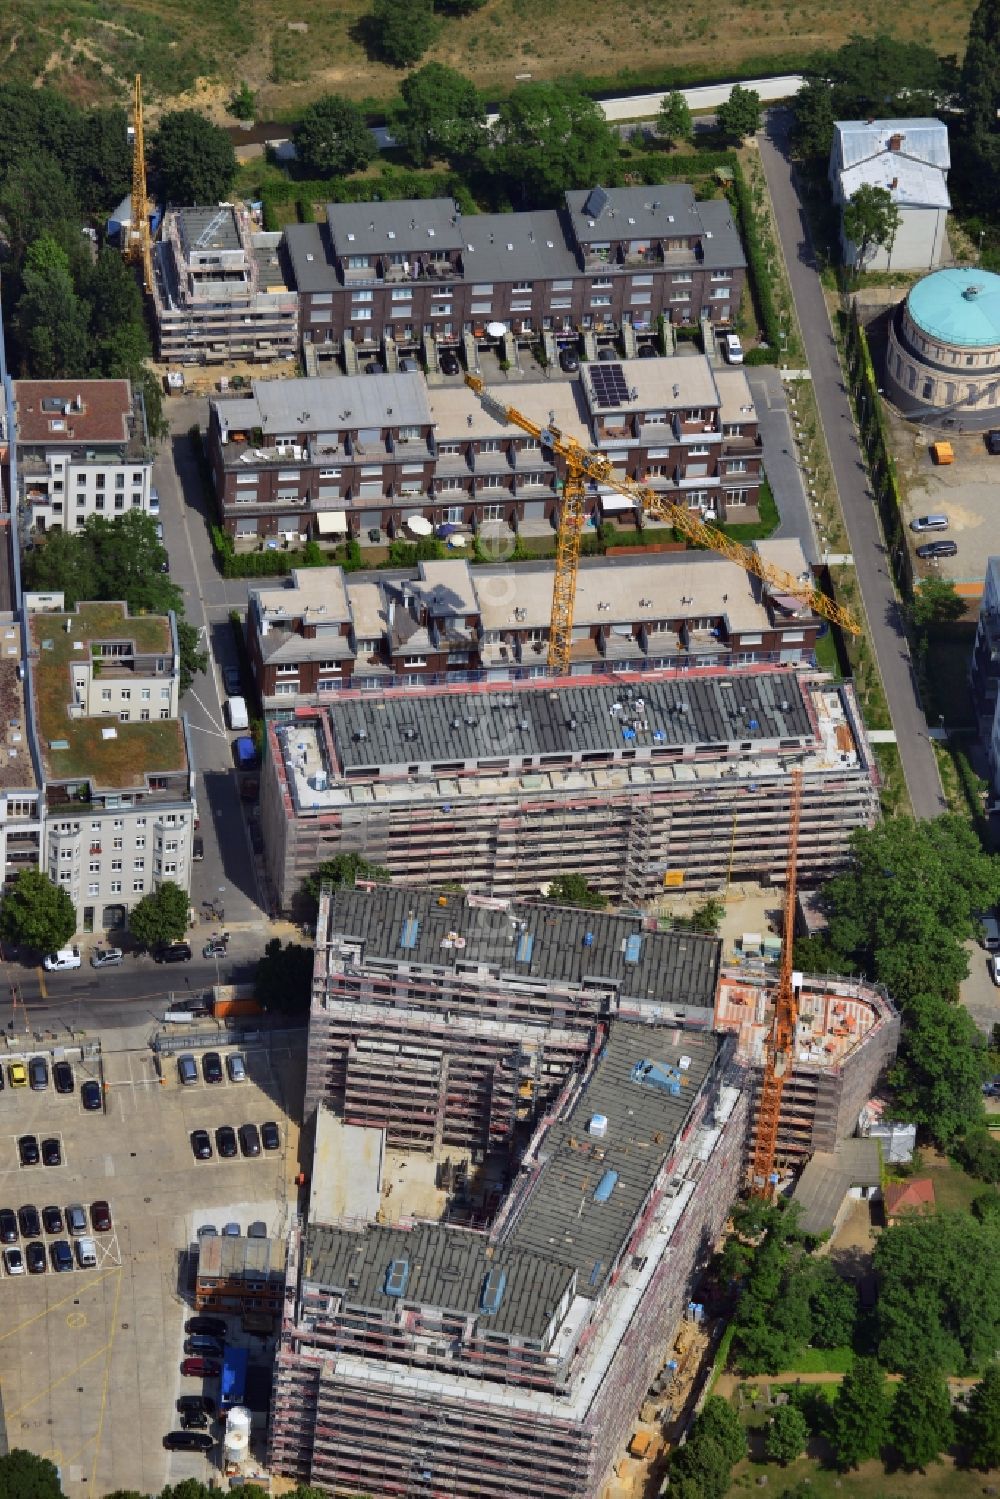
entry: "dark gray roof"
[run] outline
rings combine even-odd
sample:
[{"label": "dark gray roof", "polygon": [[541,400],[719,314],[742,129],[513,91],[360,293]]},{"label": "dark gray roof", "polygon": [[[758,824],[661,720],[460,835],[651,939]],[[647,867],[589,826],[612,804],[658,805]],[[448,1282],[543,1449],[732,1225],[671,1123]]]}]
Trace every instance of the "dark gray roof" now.
[{"label": "dark gray roof", "polygon": [[[311,1224],[305,1235],[302,1280],[340,1291],[348,1303],[390,1311],[403,1301],[471,1314],[479,1313],[482,1329],[541,1340],[571,1285],[572,1266],[521,1252],[507,1258],[501,1254],[488,1258],[489,1241],[479,1233],[447,1225],[419,1223],[411,1230],[369,1224],[361,1233]],[[488,1315],[481,1306],[487,1276],[497,1266],[506,1277],[497,1311]],[[403,1296],[386,1295],[387,1278],[393,1262],[406,1265]]]},{"label": "dark gray roof", "polygon": [[[370,890],[343,888],[335,890],[330,908],[328,938],[363,942],[363,960],[450,968],[458,962],[488,964],[499,973],[573,986],[604,981],[625,999],[712,1010],[721,956],[721,942],[715,937],[685,932],[650,930],[640,917],[543,904],[512,903],[506,910],[468,901],[463,895],[381,885]],[[462,938],[465,946],[441,946],[453,933]]]},{"label": "dark gray roof", "polygon": [[579,273],[576,256],[567,243],[564,223],[556,211],[536,211],[514,214],[489,214],[466,217],[462,220],[464,280],[473,283],[572,277]]},{"label": "dark gray roof", "polygon": [[329,239],[324,226],[313,223],[288,225],[284,232],[285,250],[295,289],[301,293],[333,291],[340,285],[335,269],[329,256]]},{"label": "dark gray roof", "polygon": [[464,242],[463,220],[451,198],[368,202],[349,204],[332,203],[327,205],[327,219],[337,256],[344,257],[352,254],[427,253],[461,249]]},{"label": "dark gray roof", "polygon": [[181,208],[176,211],[176,220],[179,234],[184,251],[187,256],[196,251],[203,252],[211,250],[231,251],[243,248],[234,208],[229,205]]},{"label": "dark gray roof", "polygon": [[580,244],[618,239],[663,238],[674,236],[696,236],[703,230],[692,188],[684,183],[603,189],[603,209],[597,218],[587,211],[587,204],[593,206],[591,190],[568,190],[565,197],[576,237]]},{"label": "dark gray roof", "polygon": [[792,1201],[800,1207],[798,1225],[803,1231],[817,1236],[832,1231],[845,1198],[852,1187],[878,1187],[881,1180],[881,1151],[878,1139],[868,1137],[843,1139],[837,1143],[834,1152],[816,1152],[808,1162],[793,1192]]},{"label": "dark gray roof", "polygon": [[[420,763],[488,760],[519,761],[541,756],[615,751],[631,747],[769,742],[814,737],[798,678],[776,672],[648,682],[633,687],[602,683],[545,687],[506,684],[463,693],[447,691],[338,702],[327,710],[340,765],[345,771]],[[641,725],[630,739],[630,723]],[[359,383],[374,386],[374,377]]]},{"label": "dark gray roof", "polygon": [[[514,1218],[514,1230],[497,1251],[497,1259],[513,1261],[520,1252],[573,1265],[578,1272],[577,1293],[589,1297],[598,1295],[661,1169],[685,1123],[720,1049],[718,1038],[672,1027],[642,1025],[619,1020],[612,1022],[608,1040],[569,1114],[555,1123],[541,1141],[539,1153],[544,1165],[532,1183],[527,1204]],[[680,1090],[678,1096],[633,1078],[633,1070],[645,1060],[673,1070]],[[608,1126],[603,1139],[589,1134],[588,1125],[593,1116],[603,1116]],[[606,1191],[611,1181],[606,1201],[594,1197],[600,1185]]]},{"label": "dark gray roof", "polygon": [[714,199],[700,202],[696,206],[706,233],[702,240],[703,258],[701,263],[705,269],[743,267],[746,263],[741,240],[733,221],[730,205],[725,199]]}]

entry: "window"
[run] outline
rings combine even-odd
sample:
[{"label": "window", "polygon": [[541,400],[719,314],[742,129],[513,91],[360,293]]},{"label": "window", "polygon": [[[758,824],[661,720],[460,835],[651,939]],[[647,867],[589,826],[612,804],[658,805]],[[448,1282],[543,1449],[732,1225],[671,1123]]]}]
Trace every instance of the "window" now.
[{"label": "window", "polygon": [[126,722],[130,721],[130,711],[127,707],[119,711],[119,721]]},{"label": "window", "polygon": [[111,860],[111,868],[112,872],[121,872],[123,867],[123,862],[120,858]]},{"label": "window", "polygon": [[404,657],[404,667],[409,668],[422,667],[426,665],[426,658],[422,656]]},{"label": "window", "polygon": [[125,477],[124,473],[119,472],[115,474],[115,490],[123,490],[125,487]]},{"label": "window", "polygon": [[145,868],[145,861],[144,857],[134,858],[133,865],[134,870],[142,872]]},{"label": "window", "polygon": [[101,702],[110,702],[112,694],[110,689],[101,689]]},{"label": "window", "polygon": [[347,266],[351,269],[363,269],[368,267],[369,263],[369,257],[360,255],[351,255],[347,257]]},{"label": "window", "polygon": [[138,894],[143,894],[145,887],[145,882],[142,878],[133,880],[133,893]]},{"label": "window", "polygon": [[728,287],[713,288],[711,295],[713,301],[724,301],[729,299],[730,292]]},{"label": "window", "polygon": [[633,292],[630,299],[633,306],[646,305],[651,303],[651,293],[639,293]]},{"label": "window", "polygon": [[291,681],[278,681],[275,685],[275,695],[295,695],[298,690],[298,679]]},{"label": "window", "polygon": [[122,880],[111,880],[109,888],[111,894],[122,894]]},{"label": "window", "polygon": [[596,295],[592,296],[590,304],[592,308],[607,307],[611,306],[611,296]]},{"label": "window", "polygon": [[160,720],[166,720],[170,718],[170,712],[169,708],[161,708],[160,713]]},{"label": "window", "polygon": [[727,462],[727,472],[730,474],[744,474],[748,472],[748,465],[746,460],[740,459]]},{"label": "window", "polygon": [[492,296],[494,288],[492,283],[481,283],[472,285],[472,295],[481,295]]},{"label": "window", "polygon": [[677,273],[672,276],[672,283],[676,285],[681,284],[690,284],[694,281],[691,273]]},{"label": "window", "polygon": [[145,835],[135,837],[135,846],[136,850],[145,849]]},{"label": "window", "polygon": [[484,521],[499,521],[503,519],[503,507],[499,504],[485,504],[482,508],[482,517]]},{"label": "window", "polygon": [[161,687],[160,692],[160,696],[161,700],[169,700],[171,693],[170,687]]},{"label": "window", "polygon": [[631,285],[633,288],[638,287],[652,287],[654,278],[650,275],[635,275],[631,277]]},{"label": "window", "polygon": [[471,305],[471,312],[473,316],[489,316],[492,311],[492,307],[490,303],[479,303],[473,302]]},{"label": "window", "polygon": [[373,292],[370,290],[352,291],[352,301],[355,303],[371,303],[373,300]]},{"label": "window", "polygon": [[99,874],[101,869],[100,860],[94,860],[89,863],[88,872],[92,874]]},{"label": "window", "polygon": [[391,293],[391,298],[392,302],[410,302],[412,295],[411,289],[407,288],[394,288]]},{"label": "window", "polygon": [[140,710],[140,721],[145,722],[150,721],[151,713],[149,707],[142,707]]},{"label": "window", "polygon": [[93,882],[88,884],[88,896],[98,896],[100,888],[99,883]]},{"label": "window", "polygon": [[553,310],[563,310],[570,309],[572,305],[571,298],[554,298],[551,301],[551,306]]}]

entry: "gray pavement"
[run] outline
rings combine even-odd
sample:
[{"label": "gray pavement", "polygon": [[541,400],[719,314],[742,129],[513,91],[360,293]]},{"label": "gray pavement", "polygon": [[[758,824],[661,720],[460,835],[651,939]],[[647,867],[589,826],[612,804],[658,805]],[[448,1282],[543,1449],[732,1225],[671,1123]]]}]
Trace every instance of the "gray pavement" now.
[{"label": "gray pavement", "polygon": [[796,454],[785,387],[779,372],[772,366],[747,367],[746,372],[756,407],[763,445],[762,449],[763,465],[779,512],[780,522],[774,535],[779,538],[798,538],[808,562],[815,563],[819,558],[819,547]]},{"label": "gray pavement", "polygon": [[821,419],[824,428],[873,645],[886,694],[912,808],[916,817],[932,817],[947,809],[937,766],[917,692],[901,616],[901,605],[888,570],[886,552],[867,477],[803,209],[799,201],[787,148],[788,114],[784,111],[771,111],[766,131],[758,136],[761,158],[772,200]]}]

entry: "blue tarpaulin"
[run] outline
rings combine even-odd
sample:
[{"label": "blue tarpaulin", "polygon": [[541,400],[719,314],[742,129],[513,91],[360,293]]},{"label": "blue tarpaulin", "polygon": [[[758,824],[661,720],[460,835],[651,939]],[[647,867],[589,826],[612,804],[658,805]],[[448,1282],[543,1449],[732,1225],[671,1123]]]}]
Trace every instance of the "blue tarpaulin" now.
[{"label": "blue tarpaulin", "polygon": [[220,1391],[220,1403],[223,1409],[240,1405],[244,1403],[249,1353],[247,1349],[226,1345],[222,1368]]}]

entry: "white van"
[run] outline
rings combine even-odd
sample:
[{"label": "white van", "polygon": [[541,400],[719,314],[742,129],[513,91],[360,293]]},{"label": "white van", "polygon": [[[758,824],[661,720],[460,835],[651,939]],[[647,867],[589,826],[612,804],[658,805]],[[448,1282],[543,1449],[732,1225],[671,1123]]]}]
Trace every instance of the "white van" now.
[{"label": "white van", "polygon": [[82,1237],[77,1240],[75,1246],[78,1264],[80,1268],[95,1268],[98,1264],[95,1241],[90,1237]]},{"label": "white van", "polygon": [[240,695],[227,698],[226,707],[230,729],[235,731],[248,729],[249,725],[248,713],[245,699]]},{"label": "white van", "polygon": [[80,969],[82,960],[79,949],[75,947],[65,947],[55,952],[48,954],[43,960],[43,968],[47,971],[58,971],[74,969]]},{"label": "white van", "polygon": [[744,361],[744,354],[740,338],[735,333],[726,334],[723,340],[723,350],[726,361],[732,365],[741,365]]}]

